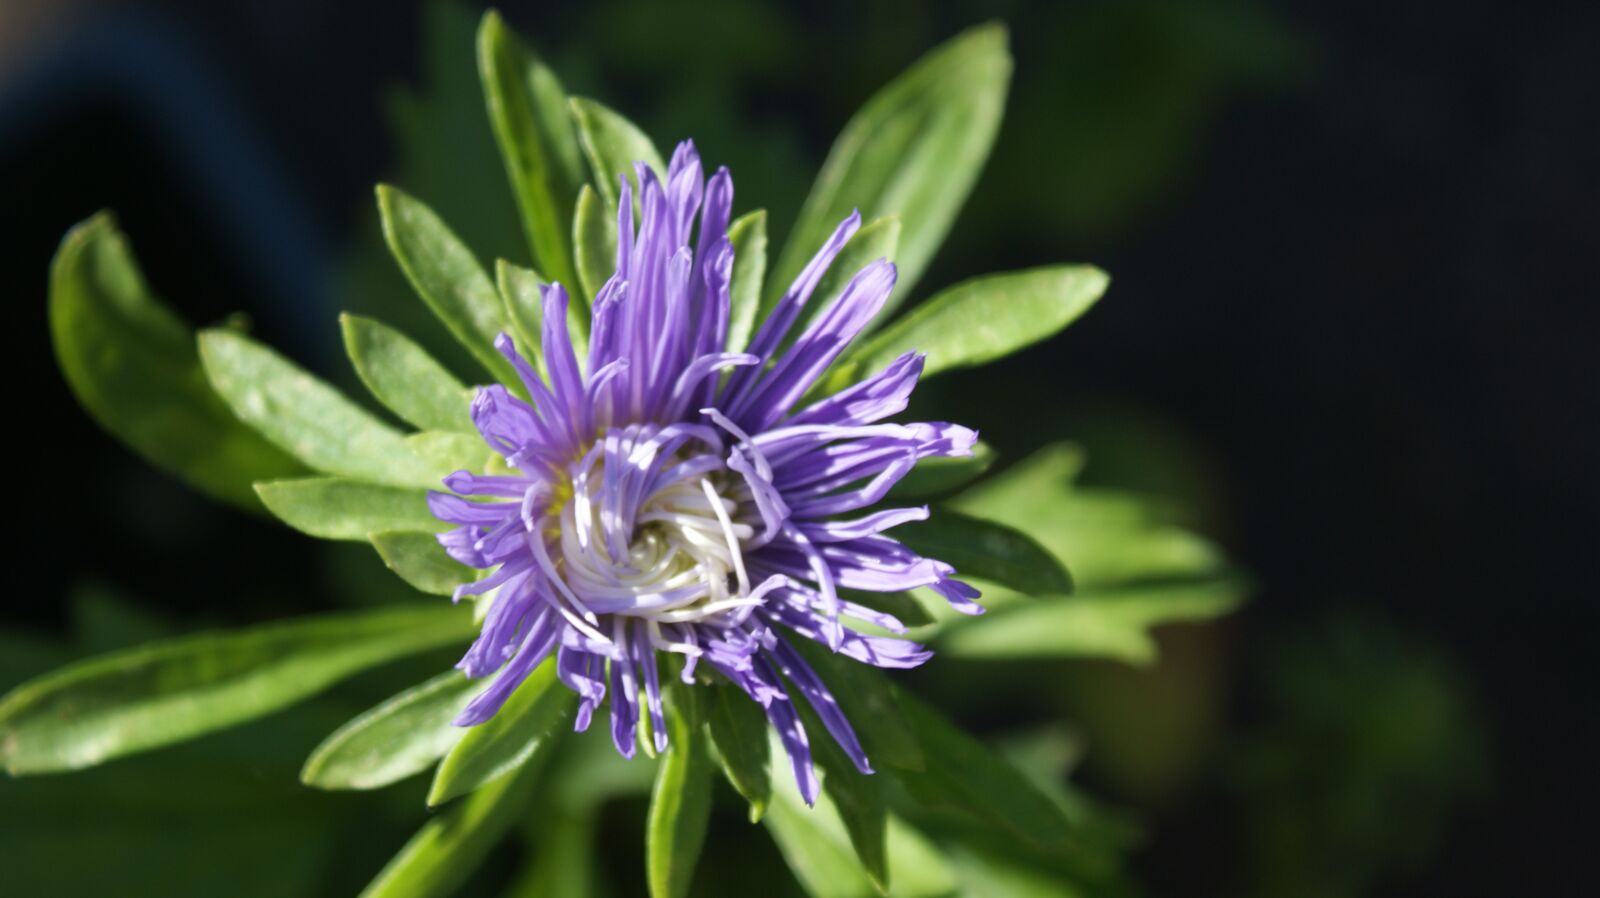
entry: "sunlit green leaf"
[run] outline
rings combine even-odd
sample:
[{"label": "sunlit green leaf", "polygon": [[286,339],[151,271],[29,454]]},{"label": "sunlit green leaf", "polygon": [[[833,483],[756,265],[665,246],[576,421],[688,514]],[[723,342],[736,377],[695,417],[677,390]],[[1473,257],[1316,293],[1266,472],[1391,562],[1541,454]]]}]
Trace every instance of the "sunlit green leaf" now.
[{"label": "sunlit green leaf", "polygon": [[1050,337],[1076,319],[1102,295],[1110,279],[1093,266],[1067,265],[977,277],[936,294],[851,352],[847,360],[856,378],[874,372],[909,350],[927,353],[923,377],[947,370],[984,364]]},{"label": "sunlit green leaf", "polygon": [[450,526],[433,517],[426,504],[426,493],[422,490],[379,485],[333,477],[314,477],[262,482],[255,487],[263,502],[272,513],[291,527],[318,538],[341,540],[366,540],[371,533],[395,530],[426,532],[440,531]]},{"label": "sunlit green leaf", "polygon": [[361,893],[361,898],[442,898],[453,893],[523,814],[540,780],[543,752],[539,757],[439,812],[418,831]]},{"label": "sunlit green leaf", "polygon": [[384,235],[394,257],[417,293],[459,342],[500,382],[510,386],[517,383],[513,367],[494,347],[494,340],[509,327],[498,293],[474,255],[428,206],[391,185],[378,185],[377,196]]},{"label": "sunlit green leaf", "polygon": [[667,710],[669,747],[660,759],[646,825],[646,871],[651,898],[682,898],[687,894],[705,837],[711,803],[711,762],[707,751],[705,730],[693,709],[695,698],[681,682],[671,682],[664,689],[670,704]]},{"label": "sunlit green leaf", "polygon": [[393,659],[470,638],[473,625],[470,609],[434,602],[425,606],[403,607],[290,620],[241,630],[192,635],[86,660],[19,686],[0,701],[0,756],[13,775],[77,769],[234,725],[297,702],[358,671]]},{"label": "sunlit green leaf", "polygon": [[614,207],[604,202],[591,185],[585,184],[579,193],[573,223],[573,238],[579,284],[584,294],[592,300],[615,271],[618,236]]},{"label": "sunlit green leaf", "polygon": [[732,352],[744,351],[754,331],[757,314],[760,306],[767,259],[767,212],[763,209],[758,209],[735,219],[728,229],[728,236],[734,252],[730,289],[731,302],[727,349]]},{"label": "sunlit green leaf", "polygon": [[965,515],[946,507],[937,507],[926,521],[907,524],[894,529],[894,537],[919,554],[954,565],[958,575],[964,574],[994,582],[1028,594],[1062,594],[1072,591],[1072,579],[1055,556],[1022,531],[991,521]]},{"label": "sunlit green leaf", "polygon": [[1002,115],[1011,69],[1005,29],[995,23],[971,29],[928,53],[904,73],[873,95],[846,125],[835,142],[789,236],[765,294],[765,306],[771,307],[840,221],[858,207],[866,219],[897,214],[904,224],[898,247],[899,293],[910,292],[945,236],[986,161]]},{"label": "sunlit green leaf", "polygon": [[1246,583],[1239,578],[1225,577],[1204,580],[1164,582],[1086,590],[1074,596],[1054,597],[1046,601],[1008,606],[949,630],[937,641],[937,649],[948,657],[983,658],[1069,657],[1107,657],[1133,664],[1148,664],[1156,659],[1156,646],[1147,632],[1153,625],[1216,617],[1238,608],[1246,596]]},{"label": "sunlit green leaf", "polygon": [[489,115],[537,267],[555,281],[574,283],[566,226],[571,219],[579,185],[584,179],[578,142],[566,105],[566,95],[554,73],[507,28],[497,11],[485,13],[478,35],[478,63]]},{"label": "sunlit green leaf", "polygon": [[973,448],[973,455],[965,457],[932,457],[919,461],[913,470],[893,486],[888,493],[889,500],[938,495],[957,489],[977,479],[990,468],[996,457],[995,450],[980,439]]},{"label": "sunlit green leaf", "polygon": [[475,581],[478,572],[450,558],[432,533],[396,531],[370,533],[369,539],[386,565],[408,584],[423,592],[436,595],[452,596],[457,587]]},{"label": "sunlit green leaf", "polygon": [[470,680],[459,671],[452,670],[394,696],[349,721],[325,739],[308,758],[301,772],[302,783],[324,789],[376,789],[426,770],[455,745],[465,731],[450,724],[481,683]]},{"label": "sunlit green leaf", "polygon": [[340,318],[346,350],[358,375],[371,392],[392,412],[418,428],[472,433],[474,429],[469,413],[470,394],[467,388],[419,346],[397,330],[373,319],[346,314]]},{"label": "sunlit green leaf", "polygon": [[523,766],[551,742],[552,737],[569,717],[575,701],[574,694],[557,682],[553,657],[539,666],[519,685],[499,711],[488,721],[471,727],[440,764],[428,796],[428,805],[435,806],[477,789]]},{"label": "sunlit green leaf", "polygon": [[639,199],[640,184],[635,183],[634,162],[644,161],[660,179],[665,177],[666,168],[652,142],[640,129],[620,114],[596,101],[573,96],[569,101],[580,142],[593,174],[592,182],[606,202],[606,208],[616,209],[619,196],[620,178],[625,175],[633,185],[632,191],[635,202]]},{"label": "sunlit green leaf", "polygon": [[724,683],[712,686],[705,703],[708,707],[708,728],[720,764],[731,785],[750,803],[750,822],[759,822],[771,798],[771,778],[768,737],[768,722],[760,706],[737,688]]},{"label": "sunlit green leaf", "polygon": [[74,227],[63,240],[51,267],[49,310],[51,335],[62,372],[76,399],[107,430],[147,460],[212,496],[255,511],[261,508],[250,486],[253,480],[302,474],[304,467],[240,422],[217,396],[202,372],[190,328],[150,294],[126,241],[109,213],[101,213]]},{"label": "sunlit green leaf", "polygon": [[231,330],[213,329],[199,333],[200,358],[213,386],[238,417],[287,452],[321,472],[379,484],[418,486],[436,482],[435,472],[407,447],[401,434],[344,397],[336,390],[269,348]]}]

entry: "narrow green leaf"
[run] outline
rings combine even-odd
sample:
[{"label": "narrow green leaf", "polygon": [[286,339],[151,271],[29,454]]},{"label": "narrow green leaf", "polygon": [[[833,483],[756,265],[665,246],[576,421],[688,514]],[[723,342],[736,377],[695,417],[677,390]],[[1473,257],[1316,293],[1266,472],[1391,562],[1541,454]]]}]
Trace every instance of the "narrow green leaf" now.
[{"label": "narrow green leaf", "polygon": [[427,799],[429,806],[435,806],[477,789],[523,766],[546,746],[570,715],[575,701],[573,693],[556,682],[554,659],[541,663],[515,690],[502,708],[490,720],[470,728],[440,764]]},{"label": "narrow green leaf", "polygon": [[887,497],[891,500],[939,495],[959,488],[975,480],[985,473],[993,464],[996,454],[992,447],[980,439],[973,449],[973,455],[965,457],[931,457],[918,462],[914,469],[890,489]]},{"label": "narrow green leaf", "polygon": [[711,687],[708,714],[709,731],[719,762],[730,783],[750,804],[750,819],[753,824],[760,820],[771,798],[771,780],[767,719],[759,706],[741,691],[729,684],[717,684]]},{"label": "narrow green leaf", "polygon": [[366,540],[371,533],[393,530],[437,532],[450,526],[435,518],[427,508],[425,491],[358,482],[334,477],[315,477],[262,482],[257,484],[257,492],[268,509],[289,526],[315,537],[338,540]]},{"label": "narrow green leaf", "polygon": [[766,304],[769,308],[836,227],[856,207],[868,218],[898,214],[904,223],[898,250],[898,294],[910,292],[945,236],[986,161],[1002,115],[1012,65],[1004,26],[989,23],[969,30],[933,50],[871,97],[841,131],[809,194],[780,257],[775,278],[766,286]]},{"label": "narrow green leaf", "polygon": [[417,428],[470,433],[474,432],[469,410],[471,395],[468,389],[418,345],[400,332],[376,320],[345,313],[340,318],[346,350],[360,379],[384,406]]},{"label": "narrow green leaf", "polygon": [[684,898],[687,894],[705,837],[711,803],[711,764],[705,742],[705,731],[692,709],[693,697],[682,683],[673,681],[665,689],[670,705],[667,716],[669,747],[661,757],[649,808],[646,832],[646,859],[647,881],[651,898]]},{"label": "narrow green leaf", "polygon": [[507,28],[497,11],[486,12],[478,33],[478,63],[490,120],[509,177],[536,265],[554,280],[572,284],[574,279],[565,231],[583,174],[577,137],[567,110],[565,93],[556,75]]},{"label": "narrow green leaf", "polygon": [[990,581],[1029,594],[1048,595],[1072,592],[1071,577],[1058,559],[1027,534],[1003,524],[965,515],[952,509],[937,507],[927,521],[908,524],[894,529],[894,537],[917,553],[954,565],[958,573]]},{"label": "narrow green leaf", "polygon": [[1028,849],[1072,869],[1076,876],[1087,881],[1104,882],[1116,874],[1105,856],[1085,845],[1060,807],[1037,788],[1004,757],[949,723],[925,703],[904,693],[899,698],[904,717],[914,731],[927,761],[922,771],[896,771],[896,778],[904,785],[919,814],[959,829],[980,832]]},{"label": "narrow green leaf", "polygon": [[[899,217],[891,215],[873,220],[857,231],[824,274],[801,314],[801,318],[789,333],[785,343],[790,343],[802,333],[809,322],[839,299],[849,282],[867,265],[880,259],[894,260],[902,226]],[[898,285],[875,320],[880,323],[888,318],[891,302],[902,295],[903,291]],[[771,311],[772,306],[764,306],[762,318]]]},{"label": "narrow green leaf", "polygon": [[883,777],[860,773],[827,732],[812,708],[807,707],[800,709],[807,732],[815,735],[811,746],[815,763],[821,768],[823,790],[831,799],[862,869],[875,886],[886,895],[889,891],[890,879],[886,849],[887,810],[883,789]]},{"label": "narrow green leaf", "polygon": [[429,486],[438,489],[444,476],[459,470],[481,471],[492,453],[481,434],[450,431],[421,431],[404,437],[407,445],[414,454],[429,466],[435,475]]},{"label": "narrow green leaf", "polygon": [[886,890],[873,883],[861,867],[850,844],[849,835],[831,796],[824,791],[813,808],[805,807],[790,777],[784,776],[776,786],[771,809],[763,820],[790,870],[807,893],[815,898],[946,898],[954,894],[958,884],[939,851],[921,832],[893,814],[887,815],[884,840],[888,867],[892,872],[892,882]]},{"label": "narrow green leaf", "polygon": [[767,260],[767,213],[763,208],[744,215],[733,221],[728,230],[728,236],[734,252],[734,256],[730,287],[731,303],[727,349],[731,352],[743,351],[754,332],[757,314],[762,300],[762,290]]},{"label": "narrow green leaf", "polygon": [[871,668],[849,660],[810,640],[794,639],[789,642],[828,686],[846,717],[852,723],[872,765],[877,769],[894,768],[917,770],[922,768],[924,760],[915,735],[901,713],[897,692],[888,679]]},{"label": "narrow green leaf", "polygon": [[[523,866],[510,885],[501,894],[501,898],[559,898],[563,896],[594,898],[610,894],[597,886],[596,830],[600,809],[595,803],[576,810],[558,806],[546,801],[538,801],[530,816],[535,820],[527,829]],[[552,771],[552,780],[560,774]]]},{"label": "narrow green leaf", "polygon": [[579,285],[591,302],[605,283],[616,272],[616,255],[618,238],[615,207],[604,202],[591,185],[585,184],[579,192],[573,224],[573,237]]},{"label": "narrow green leaf", "polygon": [[369,539],[386,565],[408,584],[424,593],[453,597],[456,587],[476,581],[478,572],[450,558],[432,533],[396,531],[370,533]]},{"label": "narrow green leaf", "polygon": [[323,741],[308,758],[300,774],[303,784],[330,790],[379,788],[423,771],[442,757],[461,737],[464,731],[450,724],[481,683],[470,680],[459,671],[452,670],[398,694],[347,722]]},{"label": "narrow green leaf", "polygon": [[495,338],[509,328],[498,294],[476,258],[429,207],[397,188],[380,184],[376,191],[384,235],[394,257],[414,289],[457,340],[479,360],[494,379],[509,386],[517,383],[513,367],[494,347]]},{"label": "narrow green leaf", "polygon": [[386,661],[468,639],[474,630],[471,610],[440,603],[290,620],[241,630],[191,635],[82,661],[19,686],[0,701],[0,756],[10,774],[18,775],[78,769],[228,727],[293,704],[350,675]]},{"label": "narrow green leaf", "polygon": [[275,444],[318,471],[380,484],[422,487],[436,481],[433,470],[414,455],[398,432],[344,397],[338,391],[269,348],[233,331],[212,328],[199,334],[200,358],[212,384],[238,417]]},{"label": "narrow green leaf", "polygon": [[537,759],[518,768],[513,775],[502,777],[447,808],[428,821],[361,893],[361,898],[445,898],[464,882],[506,833],[523,816],[539,782],[544,752]]},{"label": "narrow green leaf", "polygon": [[594,100],[574,96],[569,102],[580,142],[593,174],[592,182],[610,209],[615,209],[618,203],[620,178],[625,175],[635,184],[632,191],[635,202],[639,200],[639,186],[635,180],[634,162],[646,162],[659,178],[664,178],[666,169],[652,142],[631,122],[615,111]]},{"label": "narrow green leaf", "polygon": [[127,243],[109,213],[101,213],[74,227],[64,238],[51,266],[49,316],[52,340],[61,370],[75,397],[98,423],[145,459],[213,497],[253,511],[261,510],[250,484],[253,480],[302,474],[305,468],[238,420],[216,394],[202,373],[190,327],[151,295]]},{"label": "narrow green leaf", "polygon": [[1154,663],[1157,649],[1147,631],[1157,624],[1206,619],[1226,614],[1241,605],[1247,593],[1247,584],[1235,576],[1205,580],[1185,580],[1100,589],[1042,602],[1009,606],[950,629],[938,640],[938,651],[950,657],[994,659],[1073,657],[1102,657],[1137,665]]},{"label": "narrow green leaf", "polygon": [[905,352],[915,350],[927,353],[923,378],[947,370],[984,364],[1050,337],[1074,321],[1102,295],[1110,280],[1104,272],[1087,265],[1064,265],[978,277],[940,292],[854,350],[847,358],[856,377],[878,370]]}]

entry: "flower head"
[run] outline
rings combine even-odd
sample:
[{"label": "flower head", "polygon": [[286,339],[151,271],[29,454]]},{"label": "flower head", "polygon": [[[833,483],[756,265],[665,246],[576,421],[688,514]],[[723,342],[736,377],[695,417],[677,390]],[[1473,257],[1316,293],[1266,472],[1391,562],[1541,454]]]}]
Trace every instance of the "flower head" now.
[{"label": "flower head", "polygon": [[814,801],[818,786],[795,700],[802,697],[862,773],[872,772],[862,746],[821,679],[791,643],[811,639],[859,662],[887,668],[917,667],[931,654],[915,643],[856,632],[852,620],[904,634],[900,620],[846,598],[840,591],[894,592],[930,586],[960,611],[978,614],[977,591],[954,578],[952,566],[914,553],[884,531],[928,516],[926,506],[867,512],[923,457],[969,455],[977,434],[951,423],[884,423],[904,409],[922,368],[922,355],[910,352],[860,383],[807,405],[804,400],[835,359],[879,311],[894,285],[896,268],[885,259],[869,264],[786,347],[786,340],[823,275],[861,223],[857,213],[843,221],[782,297],[743,352],[728,347],[733,249],[727,234],[734,186],[725,167],[706,180],[692,142],[675,151],[664,183],[643,163],[636,166],[641,221],[635,229],[630,183],[621,178],[616,269],[594,300],[586,358],[579,360],[566,326],[568,295],[559,283],[543,288],[541,373],[503,334],[496,345],[520,373],[526,400],[499,383],[479,390],[471,406],[473,422],[511,474],[454,473],[429,500],[435,516],[458,527],[439,537],[452,558],[492,573],[456,593],[488,597],[480,635],[458,666],[470,677],[496,676],[455,721],[470,726],[491,718],[535,666],[554,654],[559,679],[579,696],[577,729],[584,729],[609,694],[612,738],[622,755],[634,754],[642,705],[658,750],[667,747],[658,655],[681,655],[684,682],[712,670],[760,704],[785,745],[804,799]]}]

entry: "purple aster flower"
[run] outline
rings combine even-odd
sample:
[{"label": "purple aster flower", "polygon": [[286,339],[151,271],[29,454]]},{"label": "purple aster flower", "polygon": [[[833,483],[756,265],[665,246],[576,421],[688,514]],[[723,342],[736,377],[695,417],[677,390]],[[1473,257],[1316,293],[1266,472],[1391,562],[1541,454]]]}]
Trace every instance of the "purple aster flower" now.
[{"label": "purple aster flower", "polygon": [[867,756],[825,684],[791,643],[811,639],[857,661],[883,668],[914,668],[932,654],[914,642],[860,633],[852,620],[904,634],[897,618],[846,599],[840,590],[894,592],[930,586],[960,611],[979,614],[975,589],[953,578],[952,566],[911,551],[884,531],[928,516],[926,506],[866,512],[923,457],[969,455],[977,434],[951,423],[884,423],[904,409],[922,369],[923,356],[909,352],[873,376],[829,397],[802,406],[810,389],[881,308],[895,283],[895,266],[883,259],[864,267],[785,349],[786,339],[826,270],[860,225],[859,213],[843,221],[778,302],[745,352],[729,351],[732,179],[724,167],[706,181],[692,142],[678,145],[663,184],[645,164],[636,164],[641,220],[636,230],[630,183],[621,177],[616,271],[594,299],[587,359],[578,359],[566,328],[568,295],[559,283],[542,290],[542,377],[503,334],[496,345],[520,373],[529,401],[498,384],[478,391],[471,416],[484,438],[515,473],[495,476],[458,471],[444,481],[455,494],[431,493],[432,513],[457,527],[439,537],[452,558],[491,573],[455,594],[490,596],[480,635],[458,666],[470,677],[496,676],[455,721],[465,727],[490,719],[536,666],[554,654],[559,679],[580,696],[576,727],[584,730],[609,693],[612,737],[621,754],[632,757],[641,713],[648,713],[656,750],[667,748],[658,654],[681,655],[684,682],[709,668],[759,703],[787,749],[802,796],[813,803],[818,790],[805,731],[793,703],[802,697],[862,773],[871,773]]}]

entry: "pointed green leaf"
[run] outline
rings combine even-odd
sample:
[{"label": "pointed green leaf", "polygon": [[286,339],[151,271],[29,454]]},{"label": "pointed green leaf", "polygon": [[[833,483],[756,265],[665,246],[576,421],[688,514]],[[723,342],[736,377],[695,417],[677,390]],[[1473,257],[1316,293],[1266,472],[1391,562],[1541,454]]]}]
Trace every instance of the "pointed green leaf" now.
[{"label": "pointed green leaf", "polygon": [[605,283],[615,272],[618,235],[614,207],[606,205],[591,185],[585,184],[579,192],[573,224],[573,237],[579,285],[591,302]]},{"label": "pointed green leaf", "polygon": [[366,540],[371,533],[393,530],[437,532],[450,526],[433,517],[426,504],[426,493],[422,490],[372,484],[332,477],[315,477],[262,482],[256,485],[259,496],[270,511],[289,526],[315,537],[338,540]]},{"label": "pointed green leaf", "polygon": [[517,382],[513,368],[494,347],[495,338],[509,328],[498,293],[474,255],[429,207],[397,188],[380,184],[376,191],[384,235],[394,257],[417,293],[458,341],[477,358],[494,379],[509,386]]},{"label": "pointed green leaf", "polygon": [[391,485],[424,486],[436,482],[435,472],[412,453],[400,433],[350,401],[339,392],[264,345],[232,331],[213,329],[199,333],[200,358],[213,386],[237,416],[275,444],[318,471],[364,481]]},{"label": "pointed green leaf", "polygon": [[834,805],[861,868],[876,887],[886,895],[890,890],[890,876],[885,844],[887,820],[887,810],[881,777],[860,772],[829,735],[812,708],[801,708],[806,731],[817,735],[811,746],[814,760],[822,772],[822,787]]},{"label": "pointed green leaf", "polygon": [[1000,584],[1026,594],[1057,595],[1072,592],[1072,580],[1058,559],[1027,534],[1003,524],[965,515],[945,507],[937,507],[926,521],[903,525],[894,530],[894,537],[919,554],[954,565],[958,576],[963,574]]},{"label": "pointed green leaf", "polygon": [[984,364],[1050,337],[1074,321],[1102,295],[1110,280],[1105,273],[1091,266],[1064,265],[979,277],[940,292],[851,352],[847,359],[855,378],[878,370],[909,350],[927,353],[923,378],[947,370]]},{"label": "pointed green leaf", "polygon": [[767,720],[759,705],[738,689],[723,682],[711,687],[711,694],[707,701],[709,732],[719,761],[730,783],[750,804],[750,819],[752,823],[759,822],[771,798],[771,780]]},{"label": "pointed green leaf", "polygon": [[481,683],[470,680],[459,671],[452,670],[398,694],[347,722],[323,741],[308,758],[301,772],[301,782],[322,789],[376,789],[426,770],[456,744],[465,731],[450,724]]},{"label": "pointed green leaf", "polygon": [[446,898],[466,879],[525,812],[539,782],[544,752],[538,759],[484,787],[433,816],[367,886],[359,898]]},{"label": "pointed green leaf", "polygon": [[646,831],[646,861],[647,881],[651,898],[684,898],[687,894],[705,837],[711,803],[711,764],[705,742],[705,731],[693,710],[694,698],[682,682],[668,683],[665,690],[670,704],[666,714],[670,746],[661,757],[651,798]]},{"label": "pointed green leaf", "polygon": [[639,198],[639,186],[635,180],[634,162],[646,162],[659,178],[664,178],[666,169],[652,142],[631,122],[615,111],[594,100],[574,96],[569,102],[581,145],[589,163],[593,175],[592,182],[606,202],[606,208],[616,209],[619,196],[620,177],[626,175],[633,184],[632,194],[636,203]]},{"label": "pointed green leaf", "polygon": [[75,397],[102,427],[150,462],[214,497],[251,510],[261,509],[250,484],[255,480],[303,473],[305,468],[238,420],[214,392],[201,370],[191,328],[151,295],[125,239],[109,213],[101,213],[69,230],[53,261],[50,276],[49,321],[59,367]]},{"label": "pointed green leaf", "polygon": [[976,27],[937,47],[870,98],[842,130],[816,180],[780,256],[775,278],[767,284],[765,304],[769,309],[841,221],[858,207],[865,218],[899,215],[903,223],[898,252],[898,294],[910,293],[949,229],[988,157],[1003,111],[1011,69],[1005,29],[997,23]]},{"label": "pointed green leaf", "polygon": [[556,76],[505,25],[497,11],[485,13],[478,35],[478,63],[490,120],[501,151],[536,265],[554,280],[572,284],[574,276],[565,232],[583,176],[578,140],[566,107],[566,95]]},{"label": "pointed green leaf", "polygon": [[744,215],[733,221],[728,230],[728,236],[734,252],[734,257],[730,283],[731,306],[727,348],[731,353],[745,350],[755,329],[756,317],[760,306],[767,259],[767,210],[759,209]]},{"label": "pointed green leaf", "polygon": [[12,775],[78,769],[228,727],[293,704],[350,675],[386,661],[469,639],[474,629],[471,610],[438,603],[289,620],[241,630],[196,634],[85,660],[19,686],[0,701],[0,757]]},{"label": "pointed green leaf", "polygon": [[975,480],[987,471],[993,464],[996,454],[992,447],[980,439],[973,448],[973,454],[965,457],[931,457],[919,461],[914,469],[891,488],[888,494],[889,500],[939,495],[959,488]]},{"label": "pointed green leaf", "polygon": [[1185,580],[1099,589],[1037,603],[1009,606],[949,629],[938,643],[939,651],[947,656],[992,659],[1075,657],[1102,657],[1142,666],[1156,661],[1156,648],[1148,630],[1158,624],[1207,619],[1228,613],[1238,607],[1246,596],[1247,584],[1238,577],[1223,577],[1205,580]]},{"label": "pointed green leaf", "polygon": [[403,438],[411,451],[435,472],[435,478],[429,485],[435,488],[439,487],[444,476],[459,470],[481,471],[492,452],[480,434],[449,431],[420,431]]},{"label": "pointed green leaf", "polygon": [[346,313],[340,319],[347,352],[360,379],[384,406],[417,428],[471,433],[475,432],[469,413],[471,392],[422,348],[400,332],[376,320]]},{"label": "pointed green leaf", "polygon": [[431,807],[477,789],[523,766],[552,740],[552,736],[570,716],[574,703],[574,694],[556,682],[554,658],[541,664],[518,686],[500,710],[490,720],[472,727],[440,764],[427,799]]},{"label": "pointed green leaf", "polygon": [[456,587],[476,581],[478,572],[450,558],[439,544],[434,534],[424,532],[386,531],[369,534],[369,539],[385,564],[409,585],[423,592],[436,595],[453,596]]}]

